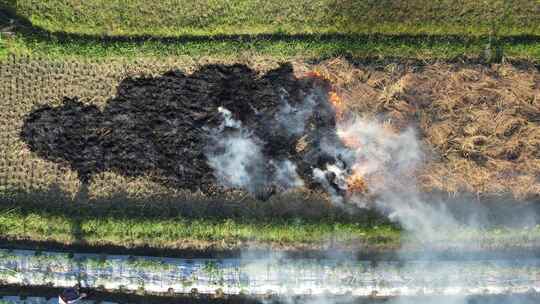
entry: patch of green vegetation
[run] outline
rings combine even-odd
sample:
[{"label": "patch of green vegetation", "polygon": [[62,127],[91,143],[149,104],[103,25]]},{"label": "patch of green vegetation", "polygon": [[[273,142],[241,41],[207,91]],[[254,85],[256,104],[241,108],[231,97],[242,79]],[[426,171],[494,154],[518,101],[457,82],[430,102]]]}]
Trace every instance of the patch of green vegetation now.
[{"label": "patch of green vegetation", "polygon": [[[95,245],[112,245],[128,247],[139,245],[144,245],[155,248],[177,248],[184,249],[188,246],[201,248],[210,245],[218,246],[222,249],[235,248],[242,242],[267,243],[275,243],[283,245],[321,245],[331,238],[344,244],[359,241],[389,244],[399,244],[400,232],[397,228],[388,226],[382,227],[366,227],[360,224],[313,223],[281,220],[277,219],[266,222],[255,222],[232,220],[189,220],[185,218],[163,219],[142,219],[103,217],[97,218],[72,218],[64,216],[53,216],[48,214],[12,212],[0,214],[0,233],[4,239],[28,239],[36,241],[52,241],[67,244],[82,242]],[[74,225],[78,226],[79,233],[73,234]]]},{"label": "patch of green vegetation", "polygon": [[4,58],[8,55],[8,50],[6,44],[5,38],[1,36],[3,35],[1,33],[0,35],[0,60]]},{"label": "patch of green vegetation", "polygon": [[[397,249],[403,241],[421,246],[424,240],[418,239],[411,235],[403,234],[399,228],[390,224],[368,225],[361,223],[340,223],[303,221],[298,219],[273,219],[254,221],[235,219],[194,219],[179,217],[167,219],[159,218],[126,218],[110,216],[85,217],[57,216],[42,212],[25,213],[15,210],[13,211],[0,213],[0,233],[2,240],[29,240],[37,242],[48,241],[66,245],[77,244],[85,244],[93,246],[117,246],[127,248],[139,246],[163,249],[194,249],[235,250],[245,248],[264,248],[270,244],[275,248],[288,248],[317,249],[326,244],[331,243],[343,249],[361,246],[367,250]],[[429,241],[438,248],[473,248],[477,247],[495,249],[521,248],[540,240],[540,225],[527,228],[514,228],[496,227],[488,229],[466,228],[451,232]],[[162,264],[157,261],[154,266],[158,267]],[[140,262],[134,259],[132,263]]]},{"label": "patch of green vegetation", "polygon": [[[231,38],[223,37],[218,39],[165,41],[148,40],[135,42],[123,41],[76,40],[72,41],[56,39],[45,40],[38,37],[18,35],[6,43],[7,47],[5,52],[21,55],[63,57],[126,57],[130,58],[143,57],[188,56],[195,58],[206,56],[218,57],[261,55],[283,58],[298,57],[321,59],[341,56],[353,58],[411,58],[437,60],[435,59],[448,60],[465,57],[476,58],[483,57],[489,41],[485,38],[457,39],[450,39],[443,37],[431,37],[425,36],[415,37],[357,36],[338,35],[324,36],[317,35],[298,38],[288,38],[284,36],[271,36],[239,38]],[[535,60],[540,58],[540,42],[533,41],[511,42],[503,40],[502,47],[505,56],[516,59],[526,59]]]},{"label": "patch of green vegetation", "polygon": [[540,4],[534,1],[522,0],[493,0],[487,1],[465,0],[458,5],[452,0],[349,1],[325,0],[291,1],[285,3],[268,1],[244,0],[188,0],[179,5],[174,1],[153,1],[58,0],[44,1],[22,0],[9,5],[19,26],[16,34],[6,42],[4,53],[44,56],[123,57],[158,56],[222,57],[254,54],[281,57],[298,56],[317,59],[341,56],[364,58],[376,58],[387,57],[449,60],[462,57],[484,57],[489,37],[498,37],[505,57],[537,60],[540,53]]},{"label": "patch of green vegetation", "polygon": [[143,35],[175,37],[182,35],[249,34],[272,33],[300,34],[307,33],[378,33],[387,34],[484,35],[495,29],[503,35],[540,35],[540,18],[538,11],[540,5],[537,1],[523,0],[463,0],[457,3],[453,0],[399,0],[395,1],[335,0],[296,0],[284,2],[249,0],[185,0],[180,4],[175,0],[155,1],[134,0],[130,1],[112,0],[51,0],[47,1],[19,0],[16,4],[17,15],[50,32],[63,32],[90,35]]},{"label": "patch of green vegetation", "polygon": [[154,260],[142,258],[130,257],[129,261],[128,259],[129,264],[133,267],[151,269],[157,271],[164,271],[169,270],[170,266],[170,264],[168,264],[161,260]]}]

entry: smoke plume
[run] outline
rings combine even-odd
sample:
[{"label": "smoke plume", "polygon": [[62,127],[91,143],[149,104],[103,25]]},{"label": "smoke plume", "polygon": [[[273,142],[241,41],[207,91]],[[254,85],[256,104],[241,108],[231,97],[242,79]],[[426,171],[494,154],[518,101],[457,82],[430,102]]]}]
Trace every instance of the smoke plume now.
[{"label": "smoke plume", "polygon": [[[348,115],[346,119],[336,116],[337,123],[334,130],[319,132],[312,136],[317,147],[317,158],[327,160],[311,168],[312,178],[330,194],[333,203],[339,206],[352,204],[360,208],[375,208],[400,225],[411,240],[422,242],[424,252],[419,258],[432,260],[429,270],[423,269],[417,273],[430,273],[432,279],[461,276],[442,265],[442,258],[430,246],[465,227],[482,227],[489,224],[490,218],[486,217],[485,208],[473,202],[464,202],[469,206],[465,215],[458,219],[447,201],[426,196],[418,190],[416,177],[427,158],[420,140],[413,127],[398,130],[383,119]],[[280,127],[286,128],[290,134],[300,134],[304,133],[309,120],[317,110],[317,104],[308,98],[301,109],[291,107],[286,101],[276,116]],[[454,304],[469,303],[466,295],[432,299],[424,299],[420,303],[437,303]],[[394,304],[416,303],[417,299],[399,297],[388,302]],[[336,303],[335,299],[322,297],[314,301],[321,304]],[[334,113],[344,113],[342,109],[334,108]],[[468,244],[457,244],[457,249],[465,247]],[[536,223],[536,219],[527,219],[527,223]],[[295,170],[287,169],[287,174]],[[419,267],[412,263],[410,267]],[[421,281],[426,278],[414,278]],[[340,103],[334,103],[335,108]],[[468,278],[463,276],[463,282]]]},{"label": "smoke plume", "polygon": [[221,107],[217,109],[222,116],[222,122],[216,130],[212,131],[206,156],[209,164],[212,168],[219,183],[228,188],[242,188],[254,194],[264,193],[267,188],[275,186],[286,190],[292,188],[303,186],[303,182],[297,173],[295,164],[288,160],[268,159],[262,152],[265,143],[250,130],[242,126],[241,122],[233,118],[231,113],[228,109]]}]

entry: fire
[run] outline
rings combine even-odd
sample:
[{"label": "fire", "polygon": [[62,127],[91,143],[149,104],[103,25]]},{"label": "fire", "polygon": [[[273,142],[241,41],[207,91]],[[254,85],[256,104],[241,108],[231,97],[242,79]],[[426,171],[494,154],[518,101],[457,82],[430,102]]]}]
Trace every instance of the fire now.
[{"label": "fire", "polygon": [[368,189],[367,184],[365,179],[361,173],[353,169],[353,173],[347,178],[348,194],[362,193],[366,193]]},{"label": "fire", "polygon": [[[347,177],[346,181],[347,183],[347,187],[348,195],[363,193],[366,193],[368,189],[367,185],[366,180],[363,175],[358,168],[357,164],[353,168],[353,173]],[[337,90],[333,89],[329,92],[329,100],[334,108],[336,114],[336,118],[337,122],[341,122],[345,120],[345,104],[343,100],[336,91]],[[361,148],[361,143],[359,139],[355,134],[351,134],[344,132],[337,132],[338,136],[346,147],[350,148],[355,151],[359,151]]]},{"label": "fire", "polygon": [[341,97],[334,91],[330,91],[329,94],[329,100],[332,105],[333,105],[336,115],[337,122],[338,121],[343,121],[345,112],[345,106],[343,101]]},{"label": "fire", "polygon": [[349,134],[342,132],[337,132],[338,136],[341,140],[344,145],[349,148],[356,150],[360,149],[361,145],[359,138],[357,137],[353,134]]},{"label": "fire", "polygon": [[[339,95],[335,87],[332,86],[329,91],[328,95],[328,99],[332,105],[335,111],[337,121],[342,121],[344,120],[345,112],[345,104],[343,100]],[[329,80],[318,71],[311,71],[306,73],[306,77],[315,78],[323,80]]]},{"label": "fire", "polygon": [[[368,190],[366,179],[360,168],[359,164],[355,164],[352,169],[352,173],[346,178],[347,188],[347,195],[349,196],[355,194],[365,194]],[[332,86],[328,93],[328,100],[334,109],[336,117],[336,121],[339,123],[345,121],[346,107],[345,103],[341,96],[338,94],[338,90]],[[361,143],[358,137],[354,134],[350,134],[346,132],[338,132],[337,135],[345,146],[356,152],[360,151],[361,147]],[[329,80],[317,71],[311,71],[306,74],[306,76],[320,79]]]},{"label": "fire", "polygon": [[306,73],[306,77],[316,78],[323,79],[324,79],[324,78],[320,72],[316,71],[311,71]]}]

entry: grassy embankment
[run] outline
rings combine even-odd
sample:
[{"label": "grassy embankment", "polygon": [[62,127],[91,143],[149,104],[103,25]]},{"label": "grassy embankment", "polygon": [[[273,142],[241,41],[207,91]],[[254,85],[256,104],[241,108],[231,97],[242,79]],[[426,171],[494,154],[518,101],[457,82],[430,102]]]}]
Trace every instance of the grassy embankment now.
[{"label": "grassy embankment", "polygon": [[[422,0],[406,1],[353,1],[320,0],[279,2],[243,1],[183,1],[181,6],[174,1],[149,2],[145,1],[60,1],[2,0],[12,13],[0,15],[0,20],[12,35],[3,34],[1,55],[20,54],[66,56],[126,56],[130,57],[149,56],[231,56],[259,54],[279,57],[302,56],[316,59],[337,56],[347,56],[355,58],[379,58],[385,57],[414,58],[425,60],[471,57],[500,60],[500,49],[507,58],[537,60],[540,56],[540,3],[531,0],[491,1],[464,0],[457,3],[451,0],[431,1]],[[16,26],[10,29],[9,22],[13,17]],[[486,55],[488,44],[492,52]]]}]

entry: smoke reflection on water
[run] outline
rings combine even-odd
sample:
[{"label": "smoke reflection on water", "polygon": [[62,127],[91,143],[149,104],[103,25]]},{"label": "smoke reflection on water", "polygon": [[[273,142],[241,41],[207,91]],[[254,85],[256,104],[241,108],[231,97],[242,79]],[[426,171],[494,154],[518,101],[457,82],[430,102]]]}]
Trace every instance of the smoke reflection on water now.
[{"label": "smoke reflection on water", "polygon": [[349,298],[376,296],[380,297],[411,296],[425,295],[429,296],[442,295],[446,296],[491,295],[514,293],[525,293],[538,287],[539,259],[524,260],[512,262],[504,261],[356,261],[344,256],[340,259],[289,259],[281,254],[263,258],[259,256],[245,256],[241,259],[188,259],[85,254],[68,255],[63,253],[41,252],[17,250],[0,250],[0,281],[9,284],[21,284],[29,286],[45,286],[67,287],[79,283],[84,287],[95,288],[102,286],[107,290],[140,291],[162,293],[172,290],[176,293],[190,294],[194,290],[202,294],[217,294],[219,289],[222,294],[277,295],[285,299],[303,295]]}]

